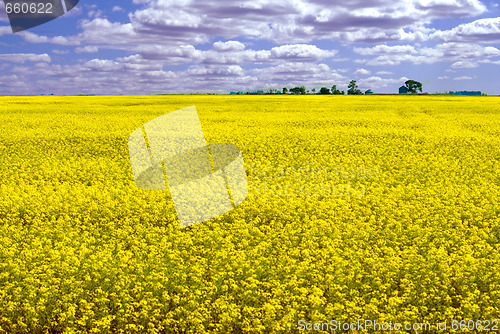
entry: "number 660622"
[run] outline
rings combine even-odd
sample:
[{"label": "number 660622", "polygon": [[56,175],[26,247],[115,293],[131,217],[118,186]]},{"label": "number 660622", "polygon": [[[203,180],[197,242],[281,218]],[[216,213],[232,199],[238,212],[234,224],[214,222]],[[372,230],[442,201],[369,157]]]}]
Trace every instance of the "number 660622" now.
[{"label": "number 660622", "polygon": [[7,14],[52,14],[53,4],[51,3],[25,3],[19,2],[21,3],[7,3],[5,7]]}]

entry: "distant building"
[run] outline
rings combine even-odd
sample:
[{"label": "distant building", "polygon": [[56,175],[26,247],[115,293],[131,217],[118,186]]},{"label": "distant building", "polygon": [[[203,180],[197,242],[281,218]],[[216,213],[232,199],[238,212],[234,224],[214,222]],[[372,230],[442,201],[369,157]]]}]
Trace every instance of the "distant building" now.
[{"label": "distant building", "polygon": [[408,94],[409,91],[407,87],[405,86],[401,86],[399,89],[399,94]]},{"label": "distant building", "polygon": [[482,94],[482,92],[480,91],[454,91],[456,92],[451,91],[447,94],[452,95],[470,96],[481,96]]},{"label": "distant building", "polygon": [[262,90],[258,90],[254,91],[250,91],[245,93],[247,95],[260,95],[264,94],[264,91]]},{"label": "distant building", "polygon": [[373,91],[370,89],[369,88],[366,92],[365,90],[365,94],[368,95],[373,94]]}]

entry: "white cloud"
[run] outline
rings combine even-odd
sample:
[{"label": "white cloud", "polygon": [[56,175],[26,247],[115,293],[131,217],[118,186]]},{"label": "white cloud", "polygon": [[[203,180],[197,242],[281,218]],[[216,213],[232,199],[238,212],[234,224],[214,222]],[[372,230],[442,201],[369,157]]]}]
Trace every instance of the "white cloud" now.
[{"label": "white cloud", "polygon": [[470,61],[459,61],[454,63],[450,66],[453,68],[476,68],[480,65],[478,63]]},{"label": "white cloud", "polygon": [[214,43],[212,49],[216,51],[222,52],[233,51],[240,51],[245,49],[245,45],[242,43],[238,41],[231,41],[223,42],[219,41]]},{"label": "white cloud", "polygon": [[83,64],[83,67],[91,70],[95,70],[101,72],[115,71],[120,69],[123,68],[123,65],[115,61],[111,60],[110,60],[93,59]]},{"label": "white cloud", "polygon": [[479,61],[479,63],[489,64],[500,65],[500,60],[494,61],[488,60],[490,59],[487,59]]},{"label": "white cloud", "polygon": [[[36,63],[13,67],[12,71],[19,81],[29,83],[29,87],[40,85],[58,88],[63,80],[65,89],[89,92],[143,93],[148,90],[179,92],[213,89],[225,90],[287,84],[303,85],[348,86],[347,72],[361,76],[360,87],[375,89],[389,85],[399,85],[403,78],[397,79],[390,68],[383,68],[373,76],[368,66],[394,66],[404,63],[421,64],[450,63],[452,68],[474,68],[483,64],[497,64],[500,51],[489,43],[500,42],[500,18],[480,19],[446,31],[438,31],[432,28],[432,20],[473,16],[485,13],[486,9],[480,0],[341,0],[284,0],[280,2],[268,0],[217,1],[204,0],[132,0],[141,8],[128,15],[130,21],[113,22],[94,6],[87,12],[88,18],[78,21],[81,32],[73,36],[43,36],[27,31],[17,34],[29,43],[75,46],[75,53],[97,53],[91,57],[72,65],[53,65],[49,56],[40,58],[24,58],[24,62]],[[326,65],[343,59],[335,58],[337,50],[322,49],[311,42],[316,40],[333,40],[335,45],[349,48],[349,42],[374,43],[370,45],[356,43],[355,58],[344,59],[353,63],[336,70]],[[120,50],[124,55],[115,59],[104,59],[103,50]],[[0,36],[12,33],[10,27],[0,25]],[[273,47],[259,47],[262,40],[274,42]],[[115,5],[111,12],[123,11],[120,6]],[[168,71],[169,67],[178,65],[176,72]],[[67,52],[53,50],[54,55]],[[16,62],[23,63],[22,56]]]},{"label": "white cloud", "polygon": [[64,45],[68,46],[73,45],[79,45],[80,43],[79,41],[70,37],[59,36],[53,37],[41,36],[33,33],[29,31],[24,31],[17,33],[21,36],[28,42],[31,43],[47,43],[59,45]]},{"label": "white cloud", "polygon": [[61,55],[68,54],[71,52],[68,50],[61,50],[55,49],[51,51],[55,54],[57,54]]},{"label": "white cloud", "polygon": [[293,60],[308,61],[315,61],[320,60],[326,58],[333,57],[338,51],[332,50],[328,51],[320,49],[316,45],[298,44],[294,44],[292,45],[284,45],[277,47],[272,48],[271,51],[270,57],[274,59]]},{"label": "white cloud", "polygon": [[191,76],[195,76],[199,77],[200,76],[210,78],[223,77],[244,76],[244,70],[240,66],[234,65],[223,66],[219,65],[212,65],[204,66],[196,65],[191,67],[187,70],[187,74]]},{"label": "white cloud", "polygon": [[[133,2],[144,5],[140,9],[129,14],[130,22],[111,22],[98,13],[97,8],[93,9],[92,19],[81,21],[82,33],[71,38],[74,43],[112,47],[145,44],[161,45],[190,44],[194,45],[208,43],[216,36],[229,40],[243,37],[247,38],[272,40],[280,44],[307,43],[319,39],[333,39],[349,42],[354,41],[380,43],[392,41],[425,41],[433,30],[426,26],[434,19],[472,16],[484,13],[486,9],[479,0],[404,0],[400,1],[378,0],[353,0],[349,1],[329,0],[284,0],[278,3],[270,0],[243,0],[237,3],[228,0],[210,1],[194,0],[188,1],[142,0]],[[26,36],[29,42],[68,43],[67,41],[30,36]],[[111,11],[117,11],[122,8],[116,5]],[[214,45],[214,49],[225,46]]]},{"label": "white cloud", "polygon": [[409,79],[405,77],[402,77],[398,79],[393,79],[383,78],[376,76],[372,76],[367,78],[361,79],[359,81],[359,87],[365,89],[377,87],[378,88],[383,88],[387,87],[391,85],[396,85],[405,84],[403,83]]},{"label": "white cloud", "polygon": [[99,50],[99,48],[95,46],[87,45],[83,47],[79,47],[75,48],[75,52],[78,53],[97,53]]},{"label": "white cloud", "polygon": [[284,63],[270,67],[254,69],[249,72],[258,78],[259,82],[275,83],[291,85],[308,85],[322,83],[326,85],[330,85],[334,83],[340,86],[343,85],[347,86],[347,78],[340,74],[325,64],[303,63]]},{"label": "white cloud", "polygon": [[492,57],[500,55],[500,50],[494,47],[488,46],[486,47],[478,44],[470,43],[446,43],[440,44],[434,48],[423,48],[419,50],[419,53],[427,57],[431,57],[436,59],[457,60],[467,60]]},{"label": "white cloud", "polygon": [[439,39],[448,42],[473,42],[494,43],[498,43],[500,40],[500,16],[495,18],[490,18],[480,19],[466,24],[462,24],[450,30],[444,31],[438,31],[430,35],[432,38]]},{"label": "white cloud", "polygon": [[420,10],[427,11],[435,15],[443,17],[447,16],[450,17],[467,17],[479,15],[486,12],[487,8],[478,0],[417,0],[416,3],[416,8]]},{"label": "white cloud", "polygon": [[24,54],[0,54],[0,60],[4,61],[8,61],[16,63],[35,62],[50,63],[51,61],[51,57],[47,54],[35,54],[28,53]]},{"label": "white cloud", "polygon": [[359,54],[364,55],[388,55],[388,54],[392,55],[403,54],[405,55],[410,54],[414,54],[417,52],[414,47],[415,46],[407,45],[388,46],[386,45],[379,45],[369,48],[354,48],[353,51]]},{"label": "white cloud", "polygon": [[500,56],[500,50],[491,46],[483,46],[479,44],[471,43],[444,43],[433,47],[416,48],[412,46],[396,46],[390,47],[385,45],[381,45],[370,48],[355,48],[354,51],[360,54],[367,55],[377,55],[377,57],[368,60],[364,59],[357,60],[358,63],[365,63],[372,66],[394,66],[406,62],[417,64],[432,64],[440,62],[453,62],[453,68],[471,68],[476,67],[474,61],[493,57]]},{"label": "white cloud", "polygon": [[354,72],[354,75],[362,75],[367,76],[365,75],[369,75],[372,73],[368,70],[364,69],[359,69]]},{"label": "white cloud", "polygon": [[466,76],[459,76],[461,77],[456,77],[452,80],[472,80],[473,78],[474,77]]},{"label": "white cloud", "polygon": [[9,26],[0,26],[0,36],[10,34],[12,34],[12,28]]},{"label": "white cloud", "polygon": [[375,66],[395,66],[400,64],[404,62],[408,62],[416,64],[427,64],[434,63],[436,59],[432,59],[419,55],[405,55],[401,54],[399,55],[383,55],[367,61],[363,61],[368,65]]}]

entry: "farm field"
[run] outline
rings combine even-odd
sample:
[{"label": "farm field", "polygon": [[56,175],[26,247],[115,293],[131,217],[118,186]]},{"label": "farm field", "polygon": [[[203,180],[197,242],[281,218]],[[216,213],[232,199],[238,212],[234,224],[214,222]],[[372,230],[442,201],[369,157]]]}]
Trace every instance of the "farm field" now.
[{"label": "farm field", "polygon": [[[185,96],[0,97],[0,333],[289,333],[321,331],[299,331],[299,323],[349,322],[370,319],[380,322],[418,323],[459,320],[492,321],[500,319],[500,97],[404,96]],[[249,195],[236,209],[206,222],[181,230],[169,192],[141,190],[135,185],[128,156],[128,136],[140,125],[166,113],[195,104],[208,143],[233,143],[241,149],[248,179]]]}]

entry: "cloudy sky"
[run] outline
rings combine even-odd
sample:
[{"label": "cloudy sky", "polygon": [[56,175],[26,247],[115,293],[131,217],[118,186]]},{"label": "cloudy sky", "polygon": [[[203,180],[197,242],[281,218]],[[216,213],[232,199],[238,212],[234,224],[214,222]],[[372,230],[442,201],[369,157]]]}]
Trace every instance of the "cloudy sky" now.
[{"label": "cloudy sky", "polygon": [[498,1],[486,0],[264,0],[243,1],[225,0],[136,0],[109,1],[81,0],[77,7],[61,18],[23,32],[12,33],[4,6],[0,0],[0,94],[127,94],[221,92],[258,89],[277,89],[305,85],[307,89],[336,86],[345,90],[350,79],[356,79],[362,90],[369,89],[381,93],[393,93],[409,78],[424,83],[424,90],[430,93],[454,90],[480,90],[489,94],[500,94],[500,8]]}]

